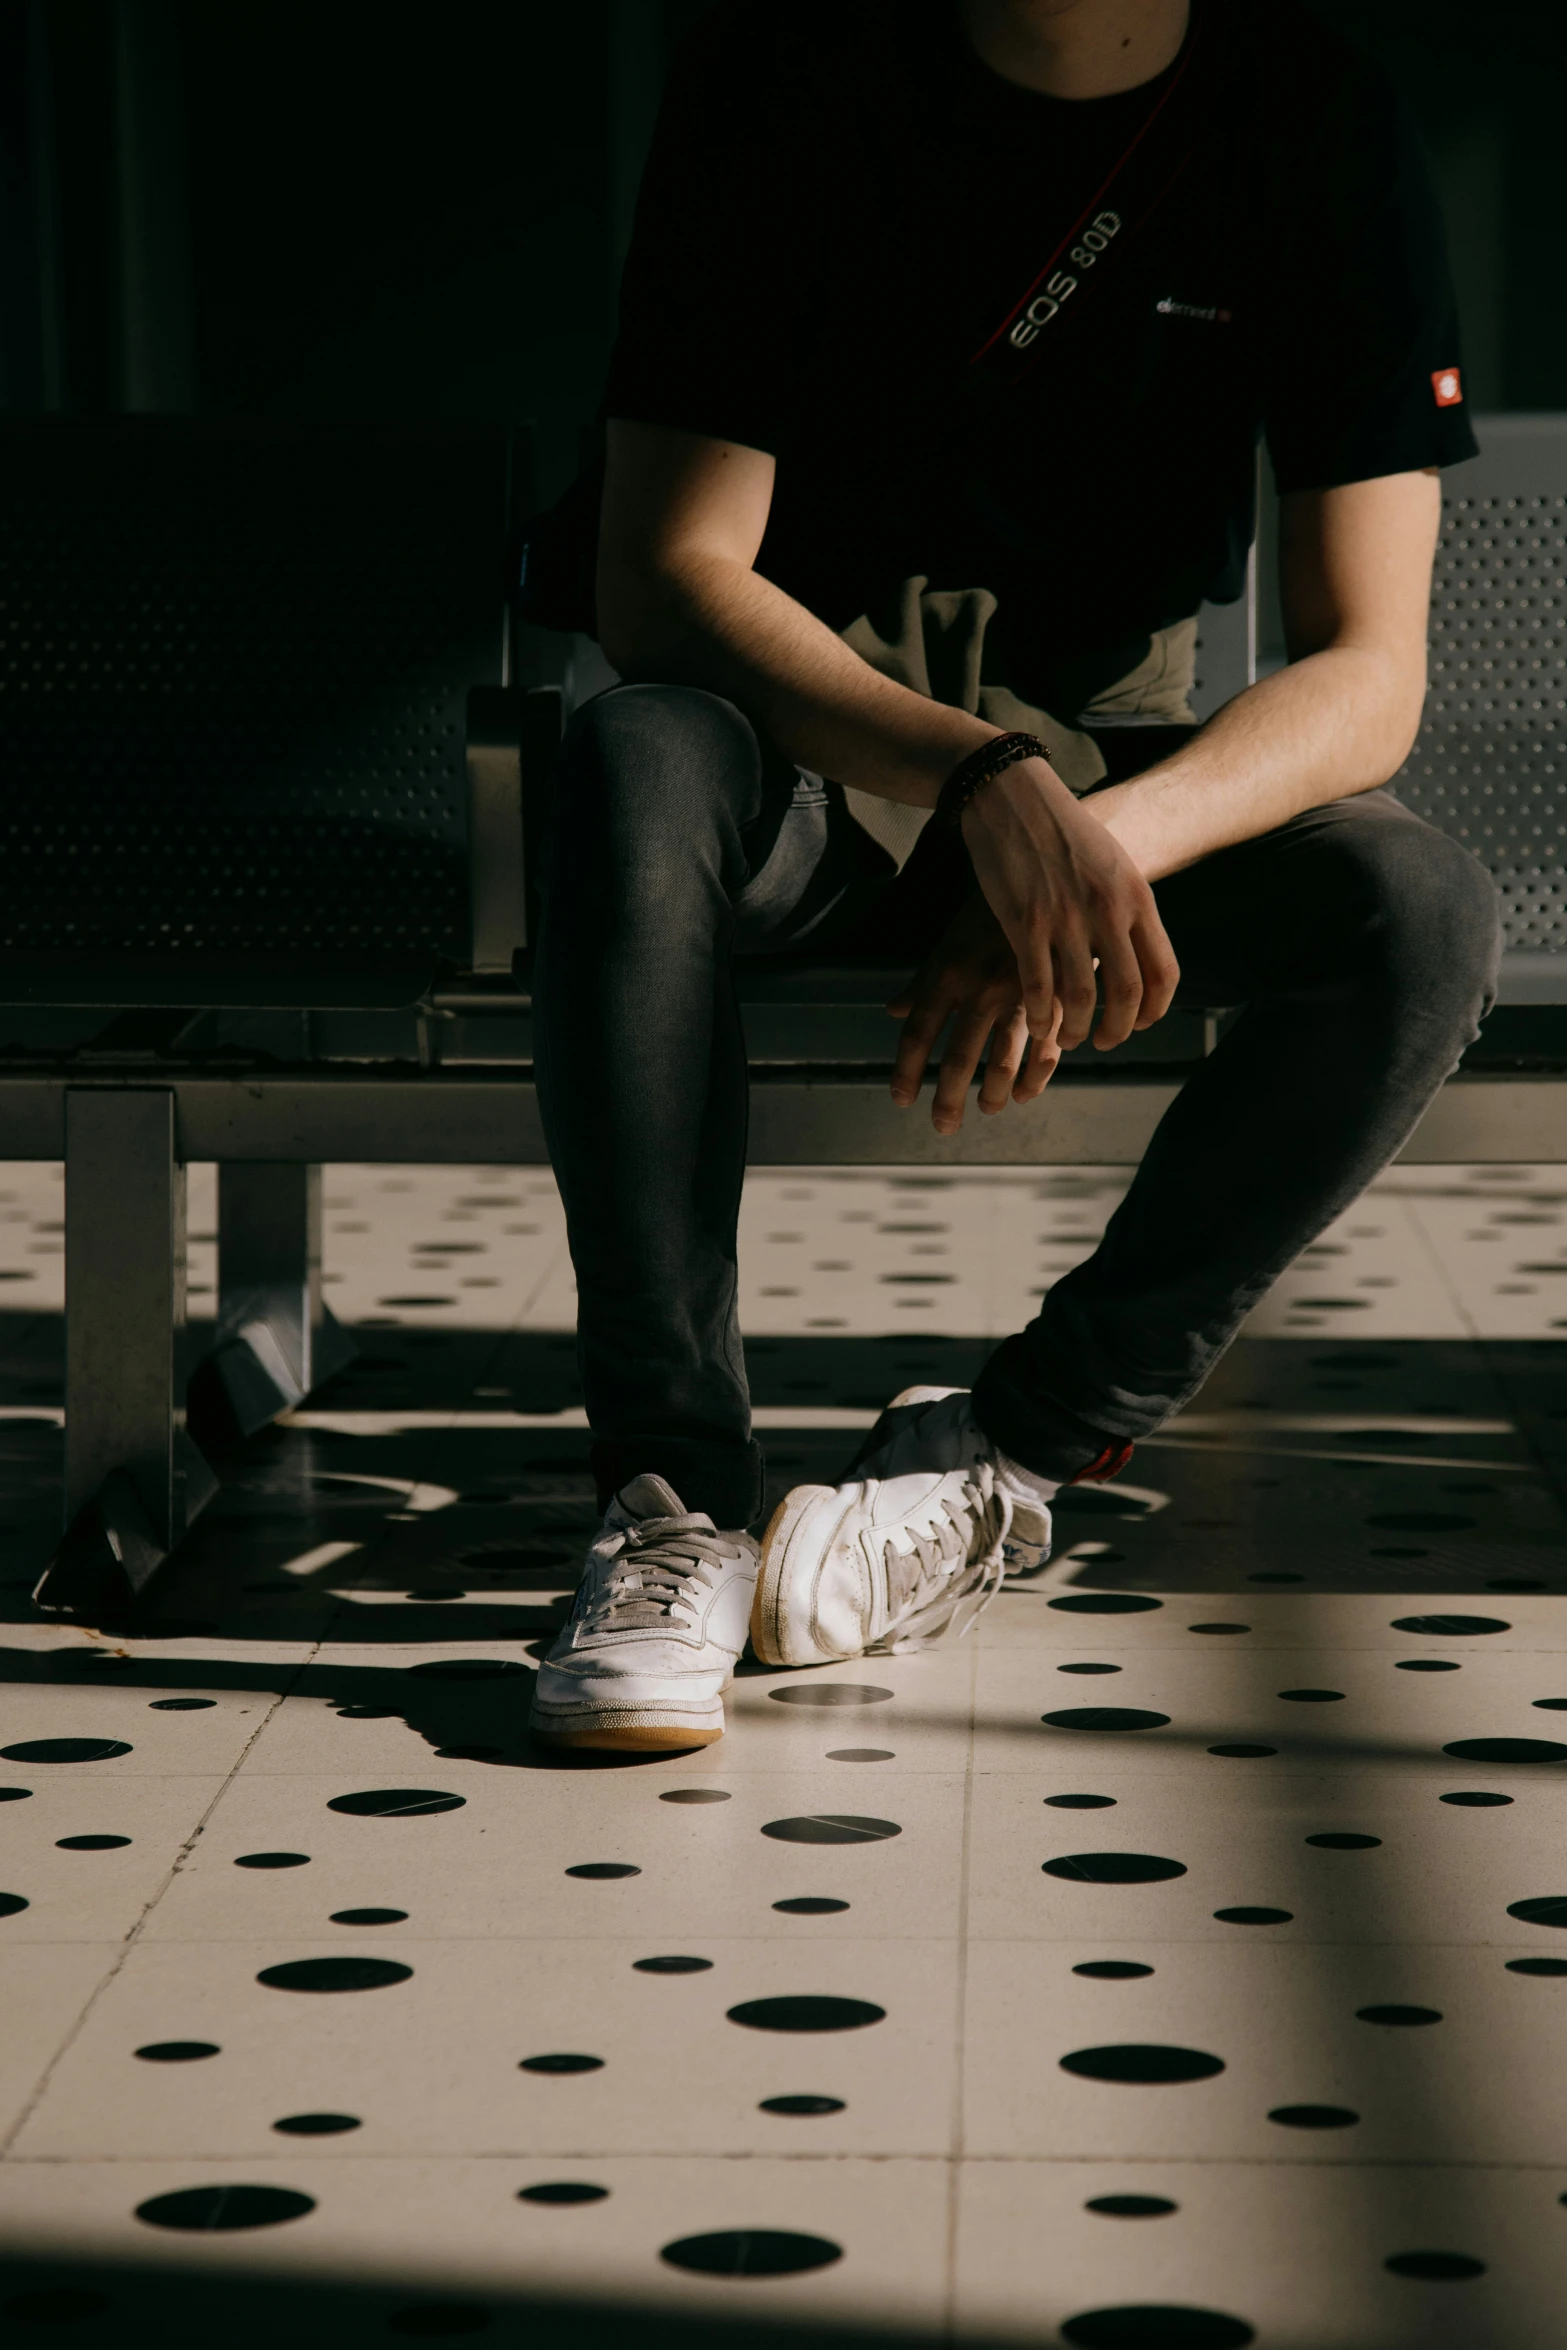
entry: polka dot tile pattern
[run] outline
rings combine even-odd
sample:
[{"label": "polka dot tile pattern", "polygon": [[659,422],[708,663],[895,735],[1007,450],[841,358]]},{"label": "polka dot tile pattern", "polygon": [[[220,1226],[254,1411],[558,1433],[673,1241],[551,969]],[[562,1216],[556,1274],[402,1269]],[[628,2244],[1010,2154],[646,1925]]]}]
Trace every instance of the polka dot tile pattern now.
[{"label": "polka dot tile pattern", "polygon": [[[1553,1790],[1567,1767],[1565,1417],[1552,1349],[1567,1186],[1553,1169],[1395,1170],[1286,1275],[1206,1388],[1114,1485],[1060,1496],[1056,1555],[954,1647],[789,1675],[741,1665],[721,1745],[682,1757],[557,1756],[527,1743],[528,1679],[565,1608],[592,1514],[558,1199],[540,1170],[330,1169],[326,1183],[327,1293],[359,1344],[355,1365],[239,1464],[133,1633],[85,1634],[33,1620],[26,1596],[57,1508],[60,1192],[50,1169],[1,1171],[0,1402],[0,1599],[9,1623],[0,1904],[0,2228],[117,2261],[306,2275],[399,2273],[375,2320],[383,2336],[497,2335],[515,2281],[660,2309],[917,2329],[1075,2343],[1557,2350],[1567,2141],[1567,1900]],[[835,1477],[880,1403],[914,1378],[969,1383],[991,1337],[1095,1244],[1123,1171],[761,1174],[747,1188],[742,1300],[772,1489]],[[211,1171],[192,1176],[194,1309],[212,1304]]]}]

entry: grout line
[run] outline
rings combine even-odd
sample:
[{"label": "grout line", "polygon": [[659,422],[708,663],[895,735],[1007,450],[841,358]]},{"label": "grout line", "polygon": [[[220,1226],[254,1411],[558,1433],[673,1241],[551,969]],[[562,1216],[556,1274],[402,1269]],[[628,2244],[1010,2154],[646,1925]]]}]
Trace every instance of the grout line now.
[{"label": "grout line", "polygon": [[1415,1199],[1404,1198],[1399,1204],[1404,1217],[1415,1237],[1440,1290],[1446,1296],[1461,1324],[1469,1343],[1480,1342],[1482,1335],[1460,1289],[1449,1280],[1446,1262],[1434,1235],[1428,1230]]},{"label": "grout line", "polygon": [[238,1754],[191,1831],[180,1844],[166,1874],[123,1939],[117,1956],[87,1999],[75,2021],[53,2053],[9,2129],[0,2138],[0,2163],[11,2159],[13,2145],[39,2107],[61,2062],[77,2041],[101,1998],[119,1975],[155,1911],[264,1730],[325,1644],[324,1639],[313,1643],[284,1688],[278,1692]]},{"label": "grout line", "polygon": [[969,1659],[969,1712],[964,1771],[964,1790],[958,1890],[953,2087],[953,2099],[948,2177],[946,2267],[947,2271],[945,2333],[954,2340],[958,2330],[958,2265],[965,2152],[966,2070],[966,2042],[971,1854],[974,1799],[978,1661],[982,1652],[971,1643]]},{"label": "grout line", "polygon": [[[536,2144],[458,2152],[447,2146],[412,2146],[394,2151],[329,2154],[317,2146],[306,2156],[296,2141],[295,2148],[162,2152],[23,2155],[12,2158],[10,2167],[47,2171],[102,2166],[147,2166],[198,2161],[252,2165],[279,2164],[297,2171],[304,2159],[344,2166],[439,2162],[483,2163],[606,2162],[661,2165],[738,2161],[781,2166],[887,2166],[895,2163],[956,2169],[949,2154],[909,2150],[763,2151],[749,2146],[627,2151],[623,2143],[541,2148]],[[1296,2157],[1232,2151],[1212,2154],[973,2153],[965,2157],[966,2165],[1020,2168],[1067,2167],[1084,2170],[1173,2172],[1239,2168],[1312,2174],[1317,2172],[1478,2173],[1559,2180],[1563,2164],[1543,2159],[1506,2160],[1389,2155]]]}]

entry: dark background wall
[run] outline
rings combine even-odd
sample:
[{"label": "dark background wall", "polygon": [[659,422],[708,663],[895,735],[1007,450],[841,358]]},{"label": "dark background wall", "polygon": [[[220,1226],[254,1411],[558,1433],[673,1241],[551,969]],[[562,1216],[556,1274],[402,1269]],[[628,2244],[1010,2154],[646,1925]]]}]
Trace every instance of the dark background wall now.
[{"label": "dark background wall", "polygon": [[[595,405],[612,325],[614,288],[646,140],[670,47],[705,0],[0,0],[0,405],[7,407],[506,417],[535,423],[541,495],[550,496],[573,471],[579,427]],[[1448,214],[1466,329],[1470,392],[1478,408],[1567,408],[1567,308],[1559,291],[1567,209],[1558,126],[1567,78],[1567,0],[1318,0],[1319,8],[1381,55],[1409,95],[1430,144]]]}]

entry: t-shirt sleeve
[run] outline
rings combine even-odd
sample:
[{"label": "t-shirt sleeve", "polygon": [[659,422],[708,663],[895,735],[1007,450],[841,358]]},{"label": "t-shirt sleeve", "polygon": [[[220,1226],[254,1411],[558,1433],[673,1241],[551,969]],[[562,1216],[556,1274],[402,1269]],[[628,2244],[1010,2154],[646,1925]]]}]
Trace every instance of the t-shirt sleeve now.
[{"label": "t-shirt sleeve", "polygon": [[1266,437],[1280,491],[1305,490],[1455,463],[1475,454],[1443,220],[1418,136],[1391,84],[1359,53],[1336,41],[1308,73],[1315,103],[1290,108],[1300,132],[1274,142],[1267,168],[1272,184],[1263,215],[1270,227],[1260,264],[1262,403]]},{"label": "t-shirt sleeve", "polygon": [[620,292],[619,325],[599,415],[673,426],[771,452],[777,447],[792,344],[805,309],[820,229],[802,75],[810,46],[787,38],[786,11],[751,0],[724,0],[686,38],[671,69],[640,190]]}]

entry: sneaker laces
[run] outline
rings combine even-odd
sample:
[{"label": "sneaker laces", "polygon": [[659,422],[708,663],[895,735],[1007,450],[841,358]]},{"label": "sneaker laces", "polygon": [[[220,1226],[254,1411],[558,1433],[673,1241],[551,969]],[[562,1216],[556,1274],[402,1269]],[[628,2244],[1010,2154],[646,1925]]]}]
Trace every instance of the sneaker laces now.
[{"label": "sneaker laces", "polygon": [[944,1493],[930,1504],[928,1530],[914,1533],[907,1549],[889,1537],[882,1549],[889,1608],[889,1630],[874,1647],[889,1653],[901,1653],[965,1634],[1001,1586],[1006,1572],[1004,1546],[1012,1515],[1011,1499],[997,1483],[992,1463],[983,1460],[972,1466],[957,1494]]},{"label": "sneaker laces", "polygon": [[732,1544],[727,1546],[705,1515],[694,1513],[681,1516],[659,1516],[631,1525],[604,1540],[598,1550],[599,1560],[616,1562],[613,1572],[606,1573],[582,1611],[596,1630],[628,1630],[669,1624],[678,1601],[696,1596],[692,1588],[715,1589],[725,1566],[737,1556]]}]

